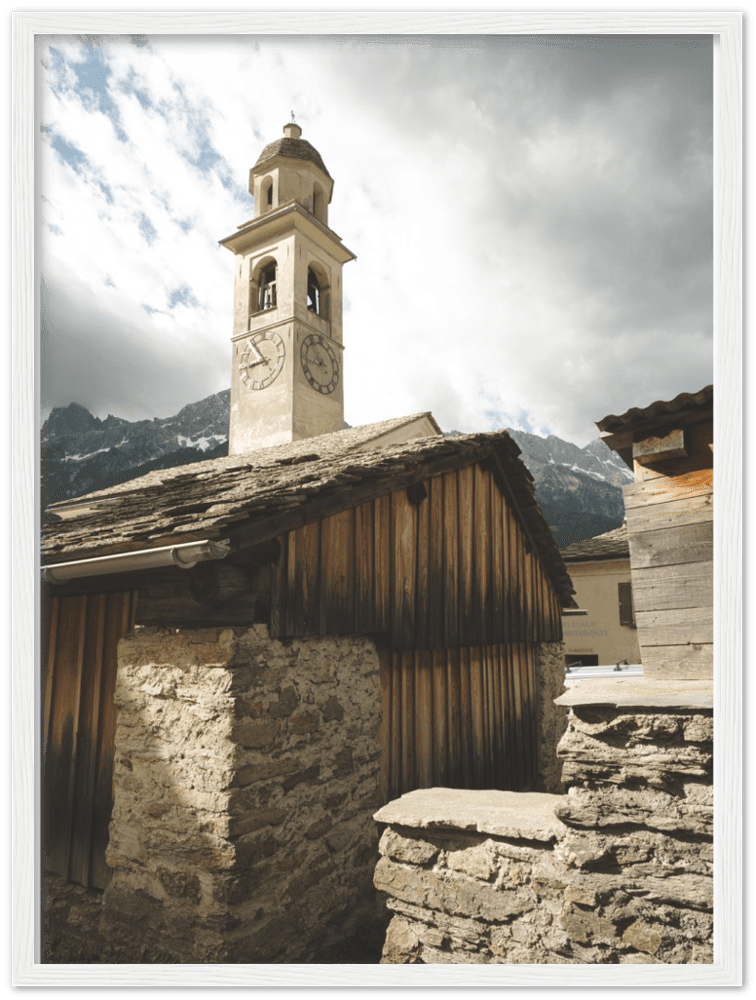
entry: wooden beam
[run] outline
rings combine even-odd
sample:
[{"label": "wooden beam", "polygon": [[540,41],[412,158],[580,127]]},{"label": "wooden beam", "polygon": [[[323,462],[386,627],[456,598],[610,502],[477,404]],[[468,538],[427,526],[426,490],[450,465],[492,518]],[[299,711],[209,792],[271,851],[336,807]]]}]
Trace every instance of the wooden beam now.
[{"label": "wooden beam", "polygon": [[633,596],[636,612],[680,608],[703,607],[712,606],[713,584],[713,565],[710,560],[697,563],[634,569],[632,575]]},{"label": "wooden beam", "polygon": [[190,596],[198,603],[206,605],[223,603],[250,590],[251,586],[249,575],[240,567],[213,561],[198,563],[188,571],[187,585]]},{"label": "wooden beam", "polygon": [[208,605],[199,605],[189,595],[150,597],[140,596],[135,616],[135,624],[177,628],[203,628],[223,626],[248,627],[257,623],[267,623],[270,611],[270,595],[249,592],[218,604]]},{"label": "wooden beam", "polygon": [[649,646],[661,646],[681,644],[711,644],[713,640],[713,613],[711,607],[699,608],[673,609],[646,611],[636,611],[635,615],[640,646],[644,649]]},{"label": "wooden beam", "polygon": [[662,645],[642,650],[643,673],[645,678],[652,679],[694,679],[702,678],[707,679],[713,677],[713,645],[709,643],[688,643],[677,645]]},{"label": "wooden beam", "polygon": [[635,440],[633,444],[633,459],[641,464],[649,464],[660,460],[667,461],[671,459],[687,457],[689,453],[685,441],[684,429],[680,428],[675,428],[663,436],[652,436],[646,437],[641,440]]},{"label": "wooden beam", "polygon": [[628,532],[631,566],[634,571],[641,568],[676,565],[684,565],[701,562],[710,562],[713,557],[713,526],[711,522],[707,522],[667,528],[659,530],[649,530],[638,533]]}]

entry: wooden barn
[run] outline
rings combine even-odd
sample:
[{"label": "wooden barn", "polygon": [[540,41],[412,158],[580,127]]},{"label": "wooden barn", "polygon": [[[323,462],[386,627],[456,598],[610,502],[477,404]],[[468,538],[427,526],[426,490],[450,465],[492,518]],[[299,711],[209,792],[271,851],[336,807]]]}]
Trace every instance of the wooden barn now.
[{"label": "wooden barn", "polygon": [[[381,446],[404,420],[336,432],[259,452],[169,469],[51,508],[44,546],[47,646],[45,688],[47,866],[61,878],[103,888],[116,868],[124,886],[136,871],[187,876],[187,864],[207,872],[207,843],[172,854],[170,830],[203,821],[193,796],[200,787],[231,798],[212,808],[227,822],[215,851],[244,839],[246,831],[293,822],[284,844],[291,851],[306,822],[296,818],[303,782],[318,784],[306,802],[316,820],[304,831],[319,866],[313,826],[332,831],[345,813],[368,817],[378,804],[417,787],[529,789],[539,786],[539,757],[554,757],[543,726],[543,706],[559,689],[542,691],[544,650],[561,665],[561,608],[573,605],[569,576],[534,497],[532,480],[507,432],[449,437],[437,435]],[[213,704],[191,705],[197,691],[218,666],[211,654],[204,673],[179,661],[191,645],[243,643],[246,632],[267,643],[267,665],[297,651],[299,667],[284,678],[280,667],[259,699],[229,697],[238,681],[230,679]],[[311,686],[301,666],[331,642],[352,644],[364,662],[367,648],[374,661],[350,696],[349,652],[328,653],[346,659],[337,686]],[[223,757],[206,735],[246,712],[245,733],[223,759],[234,773],[198,780],[190,771],[209,753]],[[203,951],[194,943],[191,960],[249,960],[248,951]],[[261,773],[283,775],[262,808],[253,793]],[[170,742],[190,711],[205,735],[193,750],[196,728],[189,727],[172,755]],[[339,768],[353,785],[329,807],[322,806]],[[251,788],[246,800],[251,812],[234,835],[238,786]],[[350,725],[352,749],[332,742],[336,724]],[[171,902],[171,879],[165,874],[154,898]],[[373,750],[357,746],[377,719]],[[371,857],[376,843],[363,825],[359,836]],[[242,861],[234,854],[233,870],[255,867],[255,855]],[[159,780],[149,770],[158,756],[162,770]],[[232,677],[241,653],[227,660]],[[172,727],[157,723],[171,712]]]},{"label": "wooden barn", "polygon": [[708,386],[694,394],[683,393],[670,401],[657,401],[644,408],[632,408],[620,416],[610,415],[597,422],[603,441],[619,454],[634,473],[635,482],[624,489],[637,633],[646,677],[711,678],[713,667],[713,386]]}]

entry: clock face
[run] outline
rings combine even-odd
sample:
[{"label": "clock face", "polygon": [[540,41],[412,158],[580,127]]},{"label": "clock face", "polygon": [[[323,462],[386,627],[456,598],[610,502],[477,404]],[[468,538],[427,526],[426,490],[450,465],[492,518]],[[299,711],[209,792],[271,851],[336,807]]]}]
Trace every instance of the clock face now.
[{"label": "clock face", "polygon": [[322,336],[315,334],[308,334],[302,342],[300,356],[303,370],[308,382],[314,390],[324,394],[332,393],[336,389],[339,379],[339,365],[337,357],[327,340]]},{"label": "clock face", "polygon": [[285,359],[285,346],[283,340],[276,332],[259,332],[248,340],[240,359],[239,370],[242,382],[249,388],[253,390],[260,390],[265,388],[275,380],[282,370]]}]

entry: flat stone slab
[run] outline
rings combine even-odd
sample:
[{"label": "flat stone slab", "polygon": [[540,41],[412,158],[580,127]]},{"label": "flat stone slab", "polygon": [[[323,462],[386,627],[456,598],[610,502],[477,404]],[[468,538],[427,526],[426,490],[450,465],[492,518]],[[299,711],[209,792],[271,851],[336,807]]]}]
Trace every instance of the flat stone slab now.
[{"label": "flat stone slab", "polygon": [[704,710],[713,708],[713,683],[709,680],[655,680],[643,678],[603,678],[582,680],[555,700],[555,704],[562,706],[590,705],[640,709],[681,709]]},{"label": "flat stone slab", "polygon": [[422,829],[443,828],[474,831],[510,838],[550,842],[567,829],[554,815],[555,807],[564,803],[564,796],[545,793],[490,790],[469,790],[441,788],[418,789],[405,794],[381,808],[373,817],[378,822]]}]

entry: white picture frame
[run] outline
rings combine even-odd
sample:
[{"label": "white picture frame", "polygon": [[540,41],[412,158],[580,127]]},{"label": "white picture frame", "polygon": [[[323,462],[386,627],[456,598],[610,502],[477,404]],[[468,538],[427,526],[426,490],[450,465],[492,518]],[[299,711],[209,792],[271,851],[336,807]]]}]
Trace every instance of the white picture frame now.
[{"label": "white picture frame", "polygon": [[[245,988],[463,989],[483,987],[505,989],[732,987],[742,984],[741,538],[741,354],[742,14],[723,11],[315,11],[57,11],[20,11],[11,15],[12,45],[12,265],[11,370],[13,389],[12,429],[11,644],[9,709],[12,722],[12,984],[17,987]],[[369,33],[706,34],[714,37],[715,217],[715,401],[717,514],[715,521],[715,707],[717,750],[715,757],[715,959],[713,965],[533,966],[220,966],[53,966],[40,964],[37,802],[39,750],[35,705],[39,704],[38,526],[36,512],[39,424],[37,331],[38,307],[34,246],[35,36],[43,34],[220,34],[321,33]]]}]

